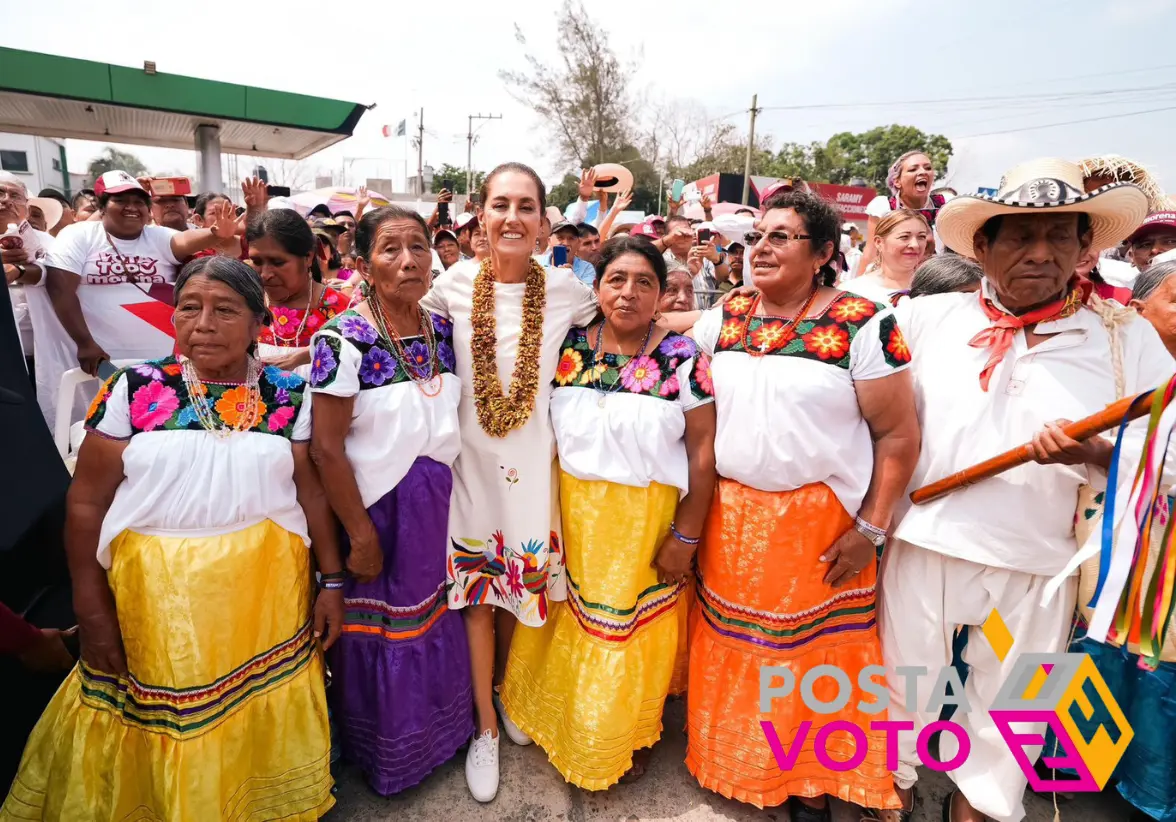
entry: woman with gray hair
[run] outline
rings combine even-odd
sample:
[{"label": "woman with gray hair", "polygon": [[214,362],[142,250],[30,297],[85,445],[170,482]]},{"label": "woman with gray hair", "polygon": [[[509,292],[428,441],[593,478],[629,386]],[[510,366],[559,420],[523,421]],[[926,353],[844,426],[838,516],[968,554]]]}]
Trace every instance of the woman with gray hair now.
[{"label": "woman with gray hair", "polygon": [[[90,408],[73,482],[68,493],[65,539],[81,641],[81,662],[59,690],[29,739],[20,770],[0,817],[74,820],[216,818],[318,819],[332,806],[329,731],[321,654],[340,634],[343,614],[343,569],[331,514],[309,455],[310,395],[302,378],[257,361],[252,353],[267,312],[259,276],[238,260],[217,256],[189,262],[176,278],[174,323],[179,354],[120,370],[105,383]],[[315,595],[310,550],[312,537],[321,590]]]},{"label": "woman with gray hair", "polygon": [[1176,274],[1176,260],[1153,265],[1145,271],[1139,274],[1133,285],[1130,304],[1156,329],[1169,352],[1176,356],[1176,279],[1171,275]]},{"label": "woman with gray hair", "polygon": [[973,292],[979,290],[983,272],[979,264],[968,258],[955,254],[944,254],[935,256],[920,265],[913,274],[909,296],[915,298],[922,296],[955,292]]}]

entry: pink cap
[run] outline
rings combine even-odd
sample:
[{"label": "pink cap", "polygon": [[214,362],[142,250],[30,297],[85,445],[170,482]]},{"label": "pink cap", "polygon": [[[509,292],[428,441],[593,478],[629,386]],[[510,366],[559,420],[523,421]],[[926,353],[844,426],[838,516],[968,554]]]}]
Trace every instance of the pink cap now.
[{"label": "pink cap", "polygon": [[102,174],[96,181],[94,187],[95,195],[100,196],[107,194],[114,194],[130,190],[137,190],[149,194],[136,179],[124,171],[114,170]]},{"label": "pink cap", "polygon": [[634,226],[630,231],[630,236],[640,236],[645,237],[651,240],[657,240],[659,236],[651,221],[648,219]]}]

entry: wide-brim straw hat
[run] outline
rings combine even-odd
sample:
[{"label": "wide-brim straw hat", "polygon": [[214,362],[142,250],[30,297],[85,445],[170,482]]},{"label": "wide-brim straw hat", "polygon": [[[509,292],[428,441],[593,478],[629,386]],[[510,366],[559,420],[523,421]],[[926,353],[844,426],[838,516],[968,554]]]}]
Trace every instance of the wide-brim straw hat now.
[{"label": "wide-brim straw hat", "polygon": [[1084,159],[1078,162],[1085,178],[1096,177],[1108,177],[1119,182],[1128,182],[1137,185],[1149,199],[1149,213],[1174,209],[1173,198],[1165,196],[1161,186],[1146,167],[1134,161],[1116,154],[1108,154]]},{"label": "wide-brim straw hat", "polygon": [[1089,215],[1093,236],[1092,245],[1097,250],[1113,247],[1129,236],[1148,214],[1149,199],[1137,185],[1124,182],[1110,184],[1089,193],[1084,192],[1083,171],[1079,165],[1059,158],[1044,158],[1019,165],[1005,174],[996,195],[967,194],[953,198],[940,209],[936,221],[936,229],[947,247],[965,256],[974,257],[973,237],[983,224],[993,217],[1011,214],[1052,213],[1085,213]]}]

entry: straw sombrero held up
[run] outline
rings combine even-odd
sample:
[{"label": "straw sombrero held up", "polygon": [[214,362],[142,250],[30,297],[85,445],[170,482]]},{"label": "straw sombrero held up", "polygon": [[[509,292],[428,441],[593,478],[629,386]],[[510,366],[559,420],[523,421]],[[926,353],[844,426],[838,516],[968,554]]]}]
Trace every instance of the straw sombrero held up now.
[{"label": "straw sombrero held up", "polygon": [[976,194],[960,195],[941,207],[935,226],[947,247],[964,256],[974,257],[973,236],[990,218],[1002,215],[1038,213],[1086,213],[1090,217],[1094,249],[1099,250],[1115,246],[1130,235],[1148,214],[1148,198],[1138,186],[1125,182],[1113,183],[1088,193],[1084,192],[1083,171],[1079,165],[1062,159],[1046,158],[1022,164],[1007,172],[1001,181],[998,193],[992,196]]}]

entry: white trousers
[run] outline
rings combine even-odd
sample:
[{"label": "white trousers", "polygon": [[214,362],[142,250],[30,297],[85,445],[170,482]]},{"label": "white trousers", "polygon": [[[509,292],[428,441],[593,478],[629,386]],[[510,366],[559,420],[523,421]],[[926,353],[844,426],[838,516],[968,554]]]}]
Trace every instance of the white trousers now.
[{"label": "white trousers", "polygon": [[[971,709],[967,715],[958,710],[952,718],[969,736],[972,751],[961,766],[948,774],[973,807],[999,822],[1017,822],[1025,817],[1023,801],[1027,780],[987,711],[1020,653],[1049,653],[1064,650],[1073,614],[1077,577],[1071,578],[1048,605],[1042,606],[1042,590],[1050,578],[977,564],[927,550],[900,540],[890,540],[884,553],[878,597],[879,630],[891,697],[888,719],[913,722],[915,731],[898,733],[899,766],[894,778],[899,788],[909,788],[917,779],[916,733],[939,716],[939,710],[926,711],[940,670],[951,665],[953,637],[958,626],[981,626],[997,608],[1015,641],[1003,663],[978,627],[971,628],[963,658],[970,670],[963,690]],[[904,666],[926,667],[928,675],[918,678],[913,712],[906,709],[908,680],[894,672]],[[948,732],[940,735],[939,761],[949,761],[959,752],[956,738]],[[1013,728],[1022,733],[1045,733],[1045,723],[1014,723]],[[1034,762],[1041,751],[1027,751]]]}]

